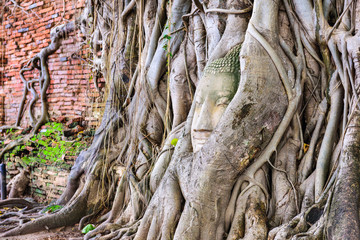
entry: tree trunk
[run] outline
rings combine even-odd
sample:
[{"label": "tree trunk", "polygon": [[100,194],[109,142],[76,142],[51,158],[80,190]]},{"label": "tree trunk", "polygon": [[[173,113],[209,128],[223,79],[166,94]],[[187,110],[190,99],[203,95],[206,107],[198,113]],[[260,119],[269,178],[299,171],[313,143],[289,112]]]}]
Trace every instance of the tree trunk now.
[{"label": "tree trunk", "polygon": [[88,0],[81,17],[80,28],[91,45],[94,67],[100,70],[105,78],[109,91],[103,118],[90,148],[80,154],[70,175],[67,188],[57,203],[66,205],[62,211],[25,224],[8,232],[4,236],[41,230],[44,225],[50,228],[81,221],[80,227],[88,221],[96,221],[92,217],[104,212],[104,206],[109,210],[97,224],[96,229],[85,235],[85,239],[321,239],[359,239],[359,234],[359,141],[359,43],[360,1],[307,1],[253,0],[219,1],[215,0],[131,1],[108,0],[101,2]]}]

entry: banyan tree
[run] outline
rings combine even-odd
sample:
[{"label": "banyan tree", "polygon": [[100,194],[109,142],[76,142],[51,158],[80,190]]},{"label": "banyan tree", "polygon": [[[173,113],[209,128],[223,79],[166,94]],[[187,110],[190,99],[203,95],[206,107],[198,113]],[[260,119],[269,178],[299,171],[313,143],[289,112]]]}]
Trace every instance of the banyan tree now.
[{"label": "banyan tree", "polygon": [[[91,222],[97,227],[85,235],[85,239],[229,239],[359,239],[360,143],[359,87],[360,81],[359,55],[360,37],[360,2],[355,0],[223,0],[101,0],[88,0],[80,18],[73,23],[90,44],[93,67],[99,70],[106,81],[108,96],[101,124],[97,130],[92,145],[79,155],[69,177],[67,187],[57,203],[64,206],[59,212],[41,217],[5,232],[2,237],[22,234],[79,223],[80,228]],[[69,25],[64,25],[59,31],[65,31]]]}]

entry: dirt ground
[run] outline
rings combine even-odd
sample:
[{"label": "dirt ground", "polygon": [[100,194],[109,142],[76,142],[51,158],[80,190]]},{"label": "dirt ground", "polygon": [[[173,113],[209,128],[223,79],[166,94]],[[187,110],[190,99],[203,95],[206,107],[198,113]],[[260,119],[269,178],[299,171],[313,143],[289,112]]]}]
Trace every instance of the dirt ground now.
[{"label": "dirt ground", "polygon": [[[78,231],[78,224],[67,227],[63,227],[55,229],[41,231],[36,233],[17,236],[11,237],[0,237],[0,240],[78,240],[83,239],[83,235],[79,229]],[[18,225],[19,217],[33,218],[39,217],[39,212],[29,213],[22,215],[20,208],[14,207],[0,207],[0,218],[1,222],[0,227],[0,234],[4,232],[17,226]]]},{"label": "dirt ground", "polygon": [[29,234],[18,236],[1,238],[1,240],[78,240],[83,239],[83,235],[79,229],[78,231],[78,226],[72,226],[74,227],[70,227],[55,229],[47,231],[38,232],[33,234]]}]

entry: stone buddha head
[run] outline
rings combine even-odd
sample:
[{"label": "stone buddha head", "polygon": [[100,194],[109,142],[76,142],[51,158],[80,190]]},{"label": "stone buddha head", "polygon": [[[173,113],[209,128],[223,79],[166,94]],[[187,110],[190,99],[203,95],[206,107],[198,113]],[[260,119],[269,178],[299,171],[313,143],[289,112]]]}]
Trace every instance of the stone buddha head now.
[{"label": "stone buddha head", "polygon": [[195,109],[191,129],[191,137],[193,149],[194,152],[199,151],[208,139],[218,123],[226,108],[228,106],[236,92],[238,87],[240,76],[239,72],[240,68],[239,58],[240,44],[229,51],[229,53],[224,57],[216,60],[211,63],[205,68],[204,73],[198,84],[195,96],[195,102],[196,100]]}]

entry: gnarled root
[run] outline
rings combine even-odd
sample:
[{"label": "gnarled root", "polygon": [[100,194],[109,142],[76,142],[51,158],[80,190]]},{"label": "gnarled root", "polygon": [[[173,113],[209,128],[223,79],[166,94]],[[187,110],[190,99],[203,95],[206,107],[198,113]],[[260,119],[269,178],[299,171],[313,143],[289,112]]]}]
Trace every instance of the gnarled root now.
[{"label": "gnarled root", "polygon": [[[324,221],[325,218],[323,213],[325,212],[327,205],[323,207],[321,203],[315,204],[310,208],[306,211],[301,213],[296,216],[289,222],[271,230],[269,233],[268,239],[271,240],[290,239],[292,237],[296,238],[311,235],[311,233],[316,233],[317,237],[321,237],[323,233]],[[319,239],[317,238],[310,238],[313,239]]]},{"label": "gnarled root", "polygon": [[37,213],[30,214],[23,210],[21,210],[17,212],[8,212],[0,216],[1,222],[0,220],[0,225],[2,226],[6,226],[10,229],[15,227],[19,225],[23,225],[25,223],[40,217],[42,216],[41,214]]},{"label": "gnarled root", "polygon": [[165,175],[163,180],[160,185],[152,199],[149,205],[145,214],[142,219],[137,233],[135,237],[135,240],[147,239],[151,240],[162,239],[170,239],[174,235],[175,229],[179,220],[181,211],[183,204],[183,199],[178,181],[174,175],[168,171]]},{"label": "gnarled root", "polygon": [[[101,231],[97,228],[94,230],[88,233],[84,238],[85,240],[90,239],[93,237],[99,237],[96,239],[101,240],[106,240],[127,239],[133,239],[135,234],[137,231],[141,221],[136,221],[135,223],[131,224],[128,225],[130,226],[124,226],[120,227],[120,226],[121,225],[108,223],[105,228],[101,229],[103,231]],[[102,236],[101,236],[103,232],[107,233],[106,235]]]},{"label": "gnarled root", "polygon": [[10,199],[1,200],[0,203],[0,207],[26,207],[27,209],[31,209],[35,207],[39,206],[39,204],[32,202],[25,200],[27,199],[17,198],[8,198]]},{"label": "gnarled root", "polygon": [[62,209],[60,211],[50,215],[46,215],[30,222],[28,222],[15,228],[0,235],[0,237],[13,236],[17,235],[21,235],[54,228],[65,226],[70,226],[76,223],[86,214],[87,208],[87,199],[86,194],[81,194],[78,198],[69,205]]},{"label": "gnarled root", "polygon": [[[268,198],[268,191],[266,187],[266,180],[265,173],[263,169],[259,169],[255,175],[255,179],[248,179],[243,182],[241,188],[241,192],[238,197],[236,201],[236,208],[234,214],[230,215],[234,215],[229,233],[227,240],[246,239],[266,239],[267,235],[267,228],[266,223],[267,219],[266,215]],[[231,208],[227,208],[227,214],[226,221],[229,221]]]},{"label": "gnarled root", "polygon": [[[33,122],[34,127],[32,131],[34,133],[38,131],[42,125],[48,121],[48,109],[46,99],[46,92],[50,84],[50,76],[48,67],[47,62],[48,57],[54,53],[60,48],[62,40],[64,40],[68,35],[76,29],[75,22],[69,22],[69,23],[58,26],[52,29],[50,33],[51,42],[50,45],[41,50],[37,55],[36,54],[22,70],[21,68],[20,74],[21,78],[24,83],[24,94],[21,103],[16,123],[17,127],[20,123],[21,118],[23,114],[24,103],[28,90],[32,92],[33,98],[30,104],[30,111],[29,109],[30,118]],[[35,81],[39,83],[40,90],[41,108],[41,115],[39,119],[35,120],[32,113],[32,109],[31,109],[38,98],[38,95],[35,90],[33,85]],[[36,68],[40,71],[40,78],[38,79],[26,80],[23,74],[26,71],[30,71]],[[30,68],[28,65],[31,63]]]}]

